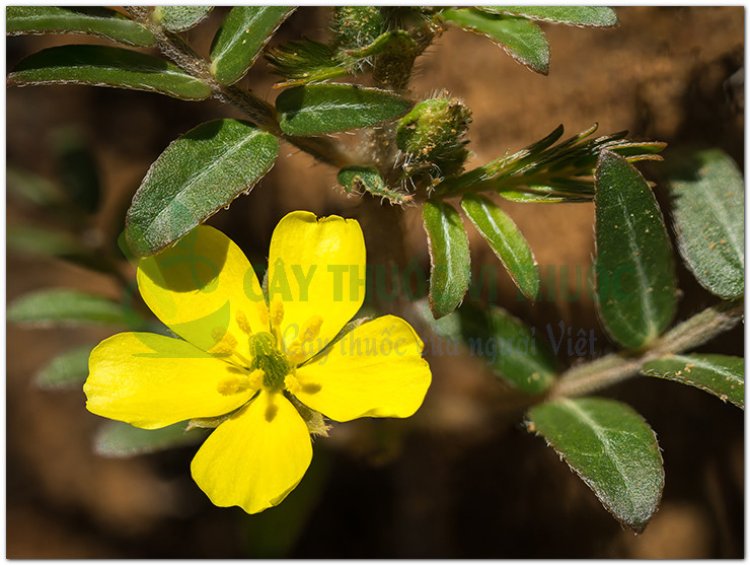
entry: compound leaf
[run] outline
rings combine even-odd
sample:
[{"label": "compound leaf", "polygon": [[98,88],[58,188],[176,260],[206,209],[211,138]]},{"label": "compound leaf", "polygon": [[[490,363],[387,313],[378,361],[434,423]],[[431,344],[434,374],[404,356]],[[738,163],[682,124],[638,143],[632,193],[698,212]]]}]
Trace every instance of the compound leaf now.
[{"label": "compound leaf", "polygon": [[126,237],[130,250],[138,256],[151,255],[173,243],[241,194],[246,193],[272,168],[278,154],[279,147],[278,138],[247,123],[232,119],[223,119],[205,123],[191,130],[173,142],[152,165],[137,192],[127,215]]},{"label": "compound leaf", "polygon": [[202,81],[185,73],[176,66],[164,60],[142,53],[125,49],[93,45],[67,45],[43,50],[22,60],[8,76],[8,84],[19,86],[50,84],[79,84],[158,92],[176,98],[188,100],[202,100],[208,98],[212,92],[210,86]]},{"label": "compound leaf", "polygon": [[642,531],[656,510],[660,500],[664,483],[663,462],[655,434],[644,419],[627,405],[611,400],[591,397],[587,398],[555,400],[536,406],[528,412],[528,429],[544,437],[547,442],[594,492],[602,503],[620,522],[638,532]]}]

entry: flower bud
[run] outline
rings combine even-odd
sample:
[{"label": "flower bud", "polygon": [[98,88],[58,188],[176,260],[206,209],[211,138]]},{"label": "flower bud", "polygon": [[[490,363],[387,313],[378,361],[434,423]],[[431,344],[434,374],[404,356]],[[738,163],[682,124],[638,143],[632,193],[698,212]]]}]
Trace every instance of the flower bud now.
[{"label": "flower bud", "polygon": [[338,6],[334,9],[333,26],[333,31],[336,38],[336,47],[343,49],[354,49],[368,45],[386,30],[387,24],[381,9],[376,6]]},{"label": "flower bud", "polygon": [[444,177],[461,172],[464,163],[469,154],[465,146],[468,142],[465,138],[471,118],[471,111],[458,99],[442,95],[435,98],[425,100],[419,103],[399,121],[396,138],[398,148],[405,154],[404,167],[408,173],[422,169],[436,168],[439,176]]}]

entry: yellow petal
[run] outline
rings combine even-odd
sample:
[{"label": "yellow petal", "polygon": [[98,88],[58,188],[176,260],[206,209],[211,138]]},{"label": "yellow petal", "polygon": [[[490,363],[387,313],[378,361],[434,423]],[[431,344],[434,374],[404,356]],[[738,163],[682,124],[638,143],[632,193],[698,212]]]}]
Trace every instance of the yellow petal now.
[{"label": "yellow petal", "polygon": [[320,358],[296,370],[297,385],[289,388],[302,403],[334,420],[346,421],[361,417],[409,417],[420,407],[431,381],[430,365],[421,357],[423,343],[410,325],[402,319],[394,316],[383,316],[359,326],[340,339]]},{"label": "yellow petal", "polygon": [[222,424],[209,436],[192,461],[191,468],[193,479],[216,506],[239,506],[249,513],[257,513],[280,503],[298,484],[309,466],[312,455],[311,440],[305,423],[291,403],[281,394],[262,391],[251,403]]},{"label": "yellow petal", "polygon": [[[177,334],[203,350],[225,355],[231,351],[247,358],[247,339],[250,332],[267,331],[267,308],[256,274],[242,251],[226,235],[212,227],[203,225],[196,228],[172,247],[152,257],[143,258],[139,263],[137,280],[140,292],[145,302],[158,318]],[[241,357],[236,356],[235,360],[241,363]]]},{"label": "yellow petal", "polygon": [[278,224],[272,236],[269,255],[268,291],[272,319],[281,319],[280,330],[287,350],[306,332],[313,336],[304,346],[306,354],[299,361],[310,357],[328,344],[361,307],[365,292],[365,247],[362,231],[357,221],[334,216],[317,219],[313,213],[298,211],[286,215]]},{"label": "yellow petal", "polygon": [[92,351],[89,360],[89,375],[84,386],[88,411],[101,416],[129,423],[140,428],[153,429],[194,418],[216,417],[230,412],[249,400],[255,391],[248,387],[236,386],[227,391],[226,382],[249,383],[244,372],[232,365],[208,354],[182,340],[149,333],[120,333],[105,340]]}]

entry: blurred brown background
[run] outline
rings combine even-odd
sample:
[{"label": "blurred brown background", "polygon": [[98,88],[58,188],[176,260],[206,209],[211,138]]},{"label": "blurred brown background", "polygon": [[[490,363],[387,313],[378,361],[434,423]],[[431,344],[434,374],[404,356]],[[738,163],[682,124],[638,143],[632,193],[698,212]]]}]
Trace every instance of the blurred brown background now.
[{"label": "blurred brown background", "polygon": [[[659,436],[666,466],[666,486],[661,509],[641,537],[622,529],[588,490],[543,443],[495,414],[501,387],[475,360],[460,357],[431,359],[435,381],[422,410],[410,421],[362,421],[335,426],[329,439],[316,441],[313,468],[285,504],[256,517],[213,507],[188,477],[193,447],[126,460],[104,459],[91,452],[91,437],[102,420],[86,412],[82,392],[41,392],[30,380],[57,352],[110,335],[108,330],[25,330],[7,327],[7,544],[9,557],[233,557],[256,556],[327,557],[742,557],[744,553],[744,413],[694,389],[637,378],[606,393],[629,402],[649,421]],[[617,9],[622,23],[616,29],[592,30],[546,25],[552,53],[548,78],[523,69],[489,41],[454,29],[445,33],[419,62],[411,93],[417,99],[443,88],[464,99],[475,115],[470,132],[475,165],[532,142],[562,123],[571,134],[599,121],[602,134],[627,129],[635,139],[656,138],[676,147],[690,145],[723,147],[743,166],[744,96],[727,80],[744,65],[744,9],[635,7]],[[94,150],[106,193],[97,225],[106,233],[117,233],[125,204],[150,164],[173,138],[205,120],[232,113],[214,102],[188,103],[149,94],[94,88],[57,86],[11,89],[7,95],[7,156],[9,165],[56,177],[51,138],[60,127],[77,126]],[[595,328],[604,345],[590,298],[561,299],[564,290],[576,287],[576,269],[587,274],[593,249],[592,205],[506,205],[534,248],[545,279],[541,301],[533,308],[517,300],[511,284],[498,265],[503,306],[541,327],[562,321],[575,332]],[[274,225],[288,210],[299,209],[358,216],[358,201],[336,190],[335,172],[285,144],[278,164],[254,191],[211,219],[257,259],[264,255]],[[7,264],[8,301],[35,288],[66,286],[114,295],[113,281],[59,261],[44,261],[10,253]],[[329,8],[301,8],[282,28],[275,41],[307,36],[325,37]],[[93,40],[38,37],[8,39],[8,69],[25,55],[47,46]],[[680,319],[714,302],[682,268]],[[417,208],[407,212],[408,250],[427,267],[426,246]],[[260,63],[243,82],[259,95],[271,99],[273,78]],[[741,328],[703,347],[705,351],[744,354]],[[222,12],[215,10],[210,19],[187,36],[205,54]],[[473,265],[498,264],[487,247],[472,233]],[[7,208],[9,226],[37,213],[10,200]],[[652,178],[658,178],[659,164],[647,169]]]}]

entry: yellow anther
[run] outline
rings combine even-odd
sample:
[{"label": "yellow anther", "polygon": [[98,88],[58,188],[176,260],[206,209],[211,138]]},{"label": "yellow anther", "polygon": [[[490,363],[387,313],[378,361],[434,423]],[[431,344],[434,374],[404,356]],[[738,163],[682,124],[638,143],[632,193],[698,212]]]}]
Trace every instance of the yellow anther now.
[{"label": "yellow anther", "polygon": [[274,299],[270,305],[270,325],[271,329],[277,329],[280,327],[284,317],[284,309],[283,304],[279,299]]},{"label": "yellow anther", "polygon": [[233,348],[237,347],[237,340],[234,336],[230,334],[224,329],[217,327],[212,330],[211,334],[212,338],[217,346]]},{"label": "yellow anther", "polygon": [[301,390],[301,386],[298,380],[294,374],[290,373],[285,377],[284,384],[285,387],[290,393],[295,394]]},{"label": "yellow anther", "polygon": [[227,377],[218,383],[217,388],[218,392],[224,395],[233,395],[244,391],[248,389],[248,380],[246,375],[233,375]]},{"label": "yellow anther", "polygon": [[323,320],[321,316],[316,315],[309,318],[303,325],[299,337],[290,344],[287,350],[287,356],[292,363],[296,365],[302,362],[315,352],[313,346],[304,347],[312,343],[319,335]]},{"label": "yellow anther", "polygon": [[248,387],[255,390],[260,389],[263,383],[263,380],[265,375],[263,370],[259,369],[255,369],[247,376],[248,382]]},{"label": "yellow anther", "polygon": [[303,326],[298,339],[301,343],[307,343],[312,341],[319,335],[323,320],[321,316],[315,315],[308,319]]},{"label": "yellow anther", "polygon": [[246,316],[244,312],[240,311],[235,316],[237,324],[241,331],[247,335],[251,335],[252,331],[250,325]]},{"label": "yellow anther", "polygon": [[218,383],[217,388],[218,392],[224,395],[231,395],[244,392],[248,390],[257,390],[261,386],[264,374],[262,370],[257,369],[248,374],[244,373],[235,374],[228,376]]},{"label": "yellow anther", "polygon": [[263,302],[259,302],[257,305],[259,318],[263,327],[262,331],[266,331],[269,327],[269,314],[267,305]]}]

